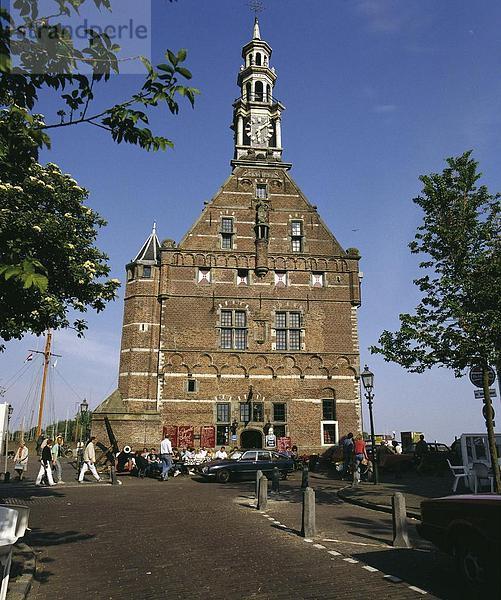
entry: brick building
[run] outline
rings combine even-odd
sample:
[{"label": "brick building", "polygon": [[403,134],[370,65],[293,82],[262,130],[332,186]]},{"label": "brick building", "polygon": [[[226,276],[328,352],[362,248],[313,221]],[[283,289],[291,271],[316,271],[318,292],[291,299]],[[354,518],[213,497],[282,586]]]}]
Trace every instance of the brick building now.
[{"label": "brick building", "polygon": [[285,107],[272,95],[277,75],[270,63],[272,48],[262,40],[256,18],[252,40],[242,48],[243,64],[237,77],[241,94],[234,104],[233,126],[236,147],[230,175],[179,244],[167,239],[160,244],[155,228],[133,261],[128,264],[118,389],[94,412],[93,431],[103,436],[103,417],[108,415],[120,444],[158,444],[164,428],[168,428],[175,445],[235,445],[257,448],[267,444],[271,426],[279,444],[289,440],[303,451],[324,451],[344,433],[360,431],[359,362],[357,311],[360,303],[359,252],[355,249],[344,250],[288,173],[292,165],[282,161],[281,114]]}]

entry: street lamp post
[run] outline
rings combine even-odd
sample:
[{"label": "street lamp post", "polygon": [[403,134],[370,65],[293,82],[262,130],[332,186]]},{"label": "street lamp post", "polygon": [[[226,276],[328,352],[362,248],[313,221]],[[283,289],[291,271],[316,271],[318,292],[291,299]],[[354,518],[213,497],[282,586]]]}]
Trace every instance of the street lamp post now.
[{"label": "street lamp post", "polygon": [[87,439],[87,424],[88,408],[89,406],[85,398],[84,398],[83,402],[80,404],[81,424],[81,437],[83,433],[84,441],[88,440]]},{"label": "street lamp post", "polygon": [[371,439],[374,471],[374,484],[379,484],[379,479],[378,464],[375,440],[373,413],[373,400],[374,396],[373,392],[374,378],[374,374],[369,370],[367,364],[361,374],[362,381],[365,391],[365,396],[368,402],[368,406],[370,419]]},{"label": "street lamp post", "polygon": [[9,434],[9,427],[11,418],[13,411],[13,407],[9,403],[8,408],[7,421],[7,425],[5,441],[5,457],[4,478],[4,482],[8,482],[10,478],[10,474],[7,470],[8,466],[8,456]]}]

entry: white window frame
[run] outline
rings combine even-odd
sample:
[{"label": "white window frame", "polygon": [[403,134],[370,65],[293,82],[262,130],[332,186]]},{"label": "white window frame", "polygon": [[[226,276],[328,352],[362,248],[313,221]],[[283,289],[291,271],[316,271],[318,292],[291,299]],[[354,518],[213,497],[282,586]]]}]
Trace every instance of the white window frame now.
[{"label": "white window frame", "polygon": [[[339,441],[339,425],[337,420],[323,420],[319,423],[321,424],[320,433],[320,443],[322,447],[330,447],[336,445]],[[324,425],[332,425],[333,423],[335,426],[335,440],[333,444],[328,444],[324,443]]]},{"label": "white window frame", "polygon": [[139,326],[139,331],[142,332],[148,332],[149,328],[149,324],[145,323],[140,323]]}]

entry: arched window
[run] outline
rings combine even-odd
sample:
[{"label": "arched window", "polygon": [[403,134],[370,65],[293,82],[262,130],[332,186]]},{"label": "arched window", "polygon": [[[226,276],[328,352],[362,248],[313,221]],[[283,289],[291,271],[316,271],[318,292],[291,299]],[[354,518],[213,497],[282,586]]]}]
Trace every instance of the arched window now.
[{"label": "arched window", "polygon": [[256,64],[257,66],[261,66],[262,64],[262,57],[261,53],[256,53]]},{"label": "arched window", "polygon": [[264,66],[268,66],[268,56],[266,55],[264,55],[264,63],[263,61]]},{"label": "arched window", "polygon": [[246,87],[246,98],[248,101],[252,99],[251,96],[251,83],[249,82],[247,82]]},{"label": "arched window", "polygon": [[261,81],[257,81],[255,84],[255,100],[258,101],[263,101],[264,91],[263,87],[263,83]]},{"label": "arched window", "polygon": [[271,102],[272,98],[271,93],[271,86],[268,84],[266,87],[266,100],[267,102]]}]

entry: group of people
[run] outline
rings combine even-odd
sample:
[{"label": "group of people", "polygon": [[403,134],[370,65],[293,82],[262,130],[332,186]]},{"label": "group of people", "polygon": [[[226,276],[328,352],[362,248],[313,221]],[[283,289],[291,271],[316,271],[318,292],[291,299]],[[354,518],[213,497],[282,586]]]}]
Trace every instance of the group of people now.
[{"label": "group of people", "polygon": [[348,476],[351,472],[353,476],[353,484],[359,483],[362,477],[362,467],[365,467],[364,473],[368,473],[372,466],[367,453],[366,443],[360,433],[354,438],[353,432],[349,432],[345,437],[340,440],[340,444],[343,452],[343,464],[341,474],[342,479]]},{"label": "group of people", "polygon": [[[149,448],[145,447],[141,450],[133,451],[131,446],[127,445],[116,455],[116,468],[118,473],[128,472],[139,477],[150,476],[159,476],[162,481],[166,481],[170,474],[174,477],[183,474],[193,475],[198,467],[204,463],[214,460],[222,460],[228,458],[228,454],[224,445],[217,451],[203,447],[195,448],[191,446],[180,448],[173,447],[169,438],[165,436],[160,445],[160,452],[155,448]],[[231,452],[238,451],[235,447]]]},{"label": "group of people", "polygon": [[[62,436],[57,436],[55,440],[48,438],[43,438],[37,448],[40,453],[40,468],[36,478],[36,486],[41,485],[44,479],[50,486],[64,483],[62,476],[62,468],[61,459],[64,454],[64,440]],[[28,466],[29,454],[29,450],[24,441],[25,440],[21,440],[16,452],[13,457],[14,467],[19,481],[23,480],[26,471]]]}]

